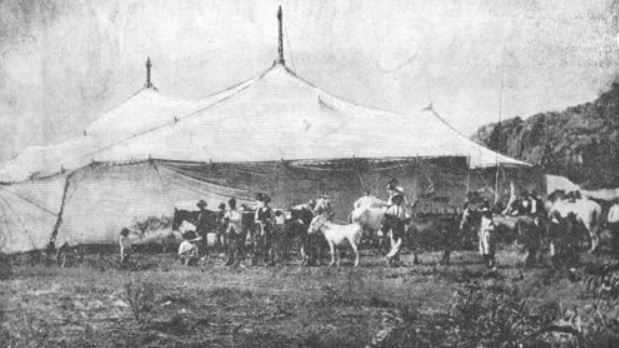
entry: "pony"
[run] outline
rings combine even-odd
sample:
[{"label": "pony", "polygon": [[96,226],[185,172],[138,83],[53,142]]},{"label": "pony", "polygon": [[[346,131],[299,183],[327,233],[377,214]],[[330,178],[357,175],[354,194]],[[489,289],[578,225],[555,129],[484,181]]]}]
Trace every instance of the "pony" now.
[{"label": "pony", "polygon": [[[334,263],[339,267],[341,258],[336,248],[343,245],[347,241],[349,242],[355,255],[354,267],[359,266],[359,252],[358,248],[362,234],[362,230],[361,226],[355,223],[344,225],[336,224],[330,221],[328,216],[320,214],[313,218],[308,229],[308,234],[313,235],[322,232],[329,246],[331,255],[331,261],[329,265],[331,267]],[[337,263],[335,258],[337,252]]]}]

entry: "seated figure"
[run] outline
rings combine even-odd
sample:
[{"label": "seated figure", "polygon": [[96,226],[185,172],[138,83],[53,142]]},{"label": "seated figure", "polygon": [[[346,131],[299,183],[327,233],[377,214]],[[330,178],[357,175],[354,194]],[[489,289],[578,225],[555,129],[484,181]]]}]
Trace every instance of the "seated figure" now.
[{"label": "seated figure", "polygon": [[191,239],[192,235],[191,230],[183,235],[183,240],[179,246],[178,256],[182,263],[187,266],[195,264],[199,258],[198,247],[192,243]]}]

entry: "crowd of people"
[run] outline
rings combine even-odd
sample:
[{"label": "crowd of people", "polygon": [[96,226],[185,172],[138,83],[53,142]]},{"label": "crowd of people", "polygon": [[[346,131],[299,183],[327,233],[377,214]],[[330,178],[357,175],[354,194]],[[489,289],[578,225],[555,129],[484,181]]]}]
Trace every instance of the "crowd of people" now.
[{"label": "crowd of people", "polygon": [[[226,257],[226,266],[239,266],[247,258],[247,245],[252,244],[253,258],[251,263],[272,266],[285,259],[288,249],[284,243],[291,218],[282,211],[270,208],[271,196],[259,192],[256,196],[256,206],[249,222],[247,210],[238,209],[236,198],[230,198],[226,204],[220,203],[215,214],[214,226],[211,218],[213,213],[206,209],[207,203],[201,199],[197,204],[198,209],[195,220],[195,231],[188,231],[183,234],[178,250],[178,259],[185,265],[193,265],[205,254],[208,234],[214,235],[214,248],[225,251]],[[551,253],[554,257],[570,257],[560,253],[574,255],[576,252],[565,252],[575,248],[577,237],[565,234],[566,220],[555,213],[549,215],[541,197],[534,192],[525,192],[519,196],[514,195],[513,190],[502,214],[508,216],[526,216],[531,218],[538,227],[544,223],[554,243],[550,243]],[[396,179],[392,179],[387,186],[388,198],[385,214],[391,221],[387,230],[382,231],[389,241],[390,249],[385,257],[389,265],[398,265],[404,239],[408,225],[412,217],[411,208],[403,188]],[[496,269],[495,242],[496,226],[493,219],[493,210],[489,202],[485,200],[473,211],[480,216],[477,231],[477,249],[488,269]],[[125,264],[129,260],[131,253],[131,246],[128,229],[123,227],[119,241],[121,263]],[[608,229],[619,236],[619,199],[615,199],[608,212]],[[320,252],[309,252],[313,249],[320,249],[318,241],[320,236],[308,236],[305,246],[311,263],[320,257]],[[329,207],[322,206],[317,208],[315,200],[296,207],[311,212],[312,216],[319,214],[332,214]],[[355,203],[355,208],[376,200],[369,191]],[[460,230],[464,228],[462,224],[472,209],[467,200],[464,207]],[[251,235],[247,233],[247,222],[253,225]],[[619,247],[619,238],[614,238],[616,251]],[[307,219],[301,223],[308,224]],[[553,234],[559,234],[553,239]]]}]

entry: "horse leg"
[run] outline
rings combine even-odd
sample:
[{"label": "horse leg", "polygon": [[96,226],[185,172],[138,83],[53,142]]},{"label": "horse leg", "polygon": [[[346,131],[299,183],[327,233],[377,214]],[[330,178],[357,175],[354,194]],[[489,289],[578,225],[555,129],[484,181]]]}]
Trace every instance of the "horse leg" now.
[{"label": "horse leg", "polygon": [[342,255],[343,250],[338,248],[337,244],[336,246],[335,244],[335,250],[337,259],[336,262],[336,267],[340,267],[340,266]]},{"label": "horse leg", "polygon": [[589,253],[593,253],[597,251],[599,244],[599,238],[598,231],[596,227],[592,227],[590,231],[591,247],[589,251]]},{"label": "horse leg", "polygon": [[355,258],[354,267],[357,267],[359,264],[359,253],[358,246],[354,241],[350,241],[351,243],[352,248],[355,255]]},{"label": "horse leg", "polygon": [[445,248],[444,252],[443,250],[443,255],[441,260],[440,263],[445,265],[449,265],[450,263],[450,254],[451,252],[449,248]]}]

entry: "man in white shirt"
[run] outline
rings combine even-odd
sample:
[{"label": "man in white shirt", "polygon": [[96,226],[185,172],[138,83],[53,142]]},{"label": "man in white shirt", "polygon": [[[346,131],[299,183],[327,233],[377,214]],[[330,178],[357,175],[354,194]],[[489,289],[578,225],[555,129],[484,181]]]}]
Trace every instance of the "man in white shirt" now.
[{"label": "man in white shirt", "polygon": [[483,259],[487,267],[492,269],[496,269],[495,251],[495,247],[493,239],[493,235],[495,231],[495,226],[492,217],[492,213],[489,208],[490,207],[485,206],[480,209],[481,219],[479,233],[479,252]]},{"label": "man in white shirt", "polygon": [[237,265],[239,264],[245,241],[242,226],[242,213],[236,206],[236,198],[232,198],[228,200],[228,210],[226,211],[224,219],[227,223],[227,228],[226,233],[228,241],[227,259],[226,266]]},{"label": "man in white shirt", "polygon": [[193,234],[192,232],[188,232],[183,235],[183,241],[179,244],[178,256],[182,263],[187,266],[194,264],[199,258],[198,254],[198,250],[197,246],[190,241]]}]

